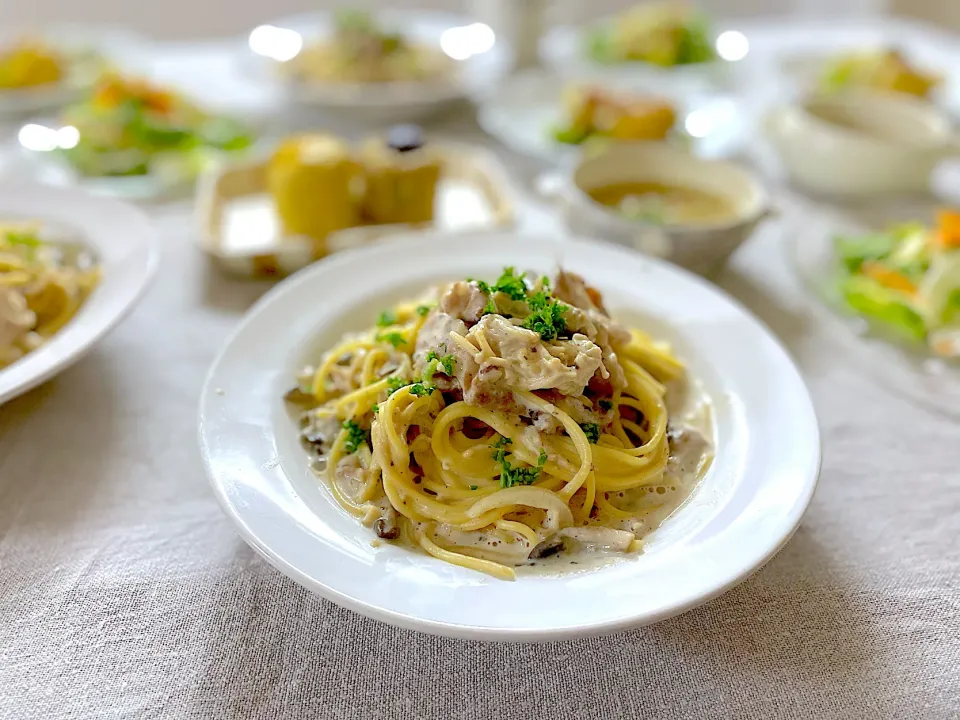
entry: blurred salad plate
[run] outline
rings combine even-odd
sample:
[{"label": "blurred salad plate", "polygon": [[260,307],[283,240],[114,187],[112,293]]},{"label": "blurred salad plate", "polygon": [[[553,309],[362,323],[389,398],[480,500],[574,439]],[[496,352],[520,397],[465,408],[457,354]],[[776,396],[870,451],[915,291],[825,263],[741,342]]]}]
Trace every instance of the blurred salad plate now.
[{"label": "blurred salad plate", "polygon": [[298,105],[339,112],[370,121],[404,122],[421,119],[455,102],[495,86],[510,69],[514,52],[486,25],[461,16],[432,12],[383,10],[374,14],[347,8],[334,13],[321,12],[284,18],[255,28],[249,35],[250,51],[263,60],[277,81],[284,84],[291,100]]},{"label": "blurred salad plate", "polygon": [[76,99],[95,82],[98,75],[113,63],[129,62],[141,40],[131,33],[113,29],[77,26],[59,26],[36,32],[25,29],[0,28],[0,116],[19,116],[54,110]]},{"label": "blurred salad plate", "polygon": [[67,107],[57,119],[28,123],[19,128],[18,143],[37,162],[39,179],[50,184],[81,183],[92,191],[135,198],[154,197],[190,187],[203,169],[225,157],[242,153],[254,143],[251,130],[234,119],[207,111],[176,91],[139,78],[125,77],[112,72],[103,75],[84,99]]},{"label": "blurred salad plate", "polygon": [[690,95],[633,89],[620,82],[589,76],[567,80],[541,70],[529,70],[512,76],[502,84],[500,91],[481,105],[478,120],[484,130],[515,151],[545,160],[574,162],[581,151],[592,151],[608,143],[630,141],[668,141],[705,157],[728,157],[739,152],[745,144],[747,129],[743,108],[731,97],[708,93]]},{"label": "blurred salad plate", "polygon": [[786,225],[792,229],[791,253],[794,266],[825,318],[863,353],[863,366],[871,369],[884,387],[923,405],[960,418],[960,212],[943,208],[932,223],[912,221],[874,228],[863,226],[832,214],[801,207]]},{"label": "blurred salad plate", "polygon": [[622,13],[602,19],[585,27],[556,27],[547,33],[541,43],[541,56],[547,66],[561,74],[591,72],[644,86],[654,83],[665,84],[690,91],[703,90],[723,85],[727,82],[733,63],[743,60],[749,52],[749,42],[744,34],[734,29],[715,32],[706,16],[695,7],[686,3],[649,2],[639,4]]}]

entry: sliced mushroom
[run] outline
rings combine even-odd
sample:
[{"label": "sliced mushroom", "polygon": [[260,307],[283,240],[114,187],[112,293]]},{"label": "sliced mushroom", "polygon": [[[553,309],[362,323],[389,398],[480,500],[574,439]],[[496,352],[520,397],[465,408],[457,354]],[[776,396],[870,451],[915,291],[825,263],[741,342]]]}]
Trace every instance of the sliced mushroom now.
[{"label": "sliced mushroom", "polygon": [[318,403],[316,399],[312,394],[305,392],[299,387],[295,387],[287,392],[284,396],[284,400],[288,403],[300,409],[310,409],[316,407]]},{"label": "sliced mushroom", "polygon": [[382,512],[380,517],[374,524],[374,529],[378,537],[388,540],[394,540],[398,538],[400,534],[400,529],[397,523],[397,516],[396,511],[391,508],[385,508]]},{"label": "sliced mushroom", "polygon": [[620,552],[626,552],[635,538],[634,534],[629,532],[612,528],[600,527],[568,527],[561,530],[561,534],[583,543],[597,546]]},{"label": "sliced mushroom", "polygon": [[542,559],[556,554],[564,548],[563,539],[555,537],[544,541],[539,544],[532,549],[529,555],[529,559]]}]

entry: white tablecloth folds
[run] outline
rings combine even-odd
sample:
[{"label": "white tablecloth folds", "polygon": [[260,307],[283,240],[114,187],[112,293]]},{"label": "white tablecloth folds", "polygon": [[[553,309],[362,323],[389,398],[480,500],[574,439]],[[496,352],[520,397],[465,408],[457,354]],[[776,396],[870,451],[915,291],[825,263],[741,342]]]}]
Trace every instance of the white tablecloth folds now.
[{"label": "white tablecloth folds", "polygon": [[[216,505],[199,461],[196,437],[197,401],[206,369],[233,325],[268,285],[226,279],[207,266],[195,245],[192,209],[184,204],[153,207],[163,246],[157,282],[135,313],[87,357],[54,381],[0,408],[0,718],[328,718],[469,720],[539,718],[960,719],[960,426],[885,392],[851,356],[842,338],[817,323],[788,267],[776,224],[765,227],[736,256],[717,281],[767,323],[793,353],[812,391],[822,426],[824,457],[821,484],[802,525],[790,543],[756,576],[703,607],[654,626],[580,642],[508,645],[448,640],[391,628],[325,602],[282,576],[248,548]],[[528,201],[522,207],[524,228],[558,232],[543,209]],[[501,151],[514,171],[521,165]]]}]

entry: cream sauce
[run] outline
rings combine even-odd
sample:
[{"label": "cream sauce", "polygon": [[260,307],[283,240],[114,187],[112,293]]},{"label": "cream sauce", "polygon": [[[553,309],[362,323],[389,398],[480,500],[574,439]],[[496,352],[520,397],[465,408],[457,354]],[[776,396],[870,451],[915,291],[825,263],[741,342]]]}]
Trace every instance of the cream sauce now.
[{"label": "cream sauce", "polygon": [[[674,382],[668,385],[667,402],[672,434],[682,430],[689,435],[684,442],[671,443],[671,458],[661,484],[610,494],[609,499],[614,506],[631,513],[632,517],[615,524],[606,521],[606,526],[633,532],[637,540],[642,540],[656,530],[688,500],[708,470],[714,456],[715,440],[711,405],[699,383]],[[528,561],[517,569],[518,575],[548,575],[589,570],[637,555],[586,544],[567,538],[561,551],[548,557]]]}]

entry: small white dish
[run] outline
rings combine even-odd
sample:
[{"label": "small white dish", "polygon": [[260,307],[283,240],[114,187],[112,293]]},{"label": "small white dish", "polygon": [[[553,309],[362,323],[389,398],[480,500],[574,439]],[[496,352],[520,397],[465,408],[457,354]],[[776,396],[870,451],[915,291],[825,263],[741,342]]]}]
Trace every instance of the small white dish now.
[{"label": "small white dish", "polygon": [[507,75],[513,62],[513,50],[487,26],[475,23],[466,17],[442,12],[382,10],[376,12],[376,19],[388,28],[396,29],[415,42],[442,49],[454,65],[453,74],[447,78],[423,81],[374,83],[329,83],[307,82],[291,78],[282,65],[297,55],[294,49],[329,36],[334,29],[334,14],[327,12],[308,13],[279,19],[254,29],[249,37],[251,50],[273,81],[285,88],[288,100],[297,106],[319,109],[368,123],[394,123],[419,121],[439,112],[462,100],[489,92]]},{"label": "small white dish", "polygon": [[[707,274],[723,265],[732,253],[747,239],[762,220],[772,214],[770,200],[764,187],[754,175],[736,164],[698,158],[665,143],[626,143],[609,147],[581,159],[568,171],[548,180],[543,190],[559,201],[563,218],[572,233],[611,241],[672,262],[698,273]],[[683,225],[656,225],[625,217],[612,208],[597,203],[588,194],[590,190],[625,182],[653,182],[702,190],[727,199],[735,209],[735,216],[728,221]]]},{"label": "small white dish", "polygon": [[[199,437],[204,463],[218,501],[250,545],[286,575],[334,602],[375,619],[410,629],[474,639],[525,641],[578,637],[656,622],[699,605],[744,580],[777,552],[795,531],[815,489],[820,461],[819,433],[811,401],[798,372],[781,346],[757,320],[715,287],[679,269],[611,246],[500,232],[462,234],[432,233],[331,256],[279,285],[250,310],[212,365],[200,401]],[[364,326],[377,310],[441,280],[470,276],[496,276],[505,264],[542,272],[554,270],[559,262],[602,289],[611,312],[670,341],[712,402],[717,444],[716,459],[692,497],[647,540],[645,552],[588,571],[549,575],[521,574],[515,582],[506,582],[397,546],[371,547],[370,532],[336,503],[326,486],[313,475],[282,397],[297,369],[346,331]]]},{"label": "small white dish", "polygon": [[16,362],[0,370],[0,405],[48,380],[80,358],[130,311],[143,294],[154,272],[158,257],[154,230],[148,219],[137,209],[114,200],[93,197],[76,189],[59,189],[6,182],[0,189],[0,220],[34,220],[67,230],[90,248],[101,268],[102,276],[100,283],[69,322],[46,343]]},{"label": "small white dish", "polygon": [[[558,142],[552,137],[551,128],[565,121],[562,100],[563,89],[570,83],[593,85],[614,89],[626,89],[623,82],[587,76],[575,80],[567,79],[539,70],[530,70],[512,76],[503,83],[496,94],[489,97],[481,106],[478,113],[478,122],[485,131],[513,150],[540,159],[556,162],[570,161],[579,155],[582,147]],[[644,92],[669,100],[677,109],[677,127],[682,133],[692,152],[703,157],[729,157],[739,153],[746,143],[748,127],[742,107],[733,97],[710,94],[685,95],[665,86],[662,90],[632,88],[633,92]]]},{"label": "small white dish", "polygon": [[808,96],[800,102],[775,109],[766,117],[765,130],[790,177],[806,189],[821,193],[849,196],[864,196],[894,193],[921,193],[929,191],[932,170],[945,158],[960,153],[960,145],[947,116],[930,104],[898,95],[851,91],[847,93],[825,96]]}]

